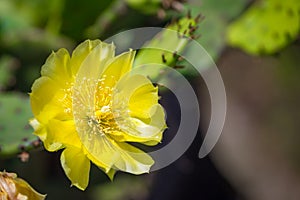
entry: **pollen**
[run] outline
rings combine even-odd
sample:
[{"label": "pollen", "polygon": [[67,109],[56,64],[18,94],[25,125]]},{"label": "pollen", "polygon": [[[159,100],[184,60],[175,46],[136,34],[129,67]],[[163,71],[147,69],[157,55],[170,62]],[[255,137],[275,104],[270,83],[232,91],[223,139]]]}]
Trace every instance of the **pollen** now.
[{"label": "pollen", "polygon": [[59,103],[63,106],[65,114],[71,114],[72,112],[72,97],[73,83],[66,83],[66,88],[65,88],[61,91],[63,92],[63,96],[58,99]]},{"label": "pollen", "polygon": [[93,126],[93,132],[96,134],[100,133],[105,135],[109,134],[113,131],[115,131],[119,129],[115,119],[119,115],[117,111],[117,109],[113,109],[112,104],[113,104],[112,100],[112,96],[114,91],[114,87],[107,86],[107,82],[109,81],[113,81],[113,85],[115,85],[115,81],[113,76],[112,78],[112,76],[108,78],[104,76],[100,79],[98,79],[95,93],[94,116],[90,116],[90,125]]}]

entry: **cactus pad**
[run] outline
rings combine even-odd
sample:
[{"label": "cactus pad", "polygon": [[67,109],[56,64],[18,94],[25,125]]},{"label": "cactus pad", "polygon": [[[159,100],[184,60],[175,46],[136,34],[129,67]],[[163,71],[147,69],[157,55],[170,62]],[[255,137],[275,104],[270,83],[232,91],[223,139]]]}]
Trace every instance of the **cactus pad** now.
[{"label": "cactus pad", "polygon": [[38,147],[40,143],[37,137],[32,134],[33,130],[28,123],[28,121],[32,116],[28,97],[17,93],[0,93],[0,157],[7,157]]}]

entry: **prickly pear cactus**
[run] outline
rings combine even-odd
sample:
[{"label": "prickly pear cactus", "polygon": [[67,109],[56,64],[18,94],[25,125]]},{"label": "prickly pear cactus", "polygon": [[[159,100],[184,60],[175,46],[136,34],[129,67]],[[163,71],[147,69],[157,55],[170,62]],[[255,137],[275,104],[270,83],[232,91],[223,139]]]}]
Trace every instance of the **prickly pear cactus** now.
[{"label": "prickly pear cactus", "polygon": [[267,54],[272,54],[277,52],[298,38],[300,29],[300,0],[287,0],[283,1],[279,0],[263,0],[257,1],[237,20],[232,23],[228,28],[228,43],[234,47],[238,47],[249,53],[256,55]]},{"label": "prickly pear cactus", "polygon": [[0,158],[6,157],[13,156],[19,153],[27,151],[36,147],[40,146],[40,142],[37,137],[33,135],[33,129],[29,126],[28,121],[32,116],[29,102],[29,98],[25,95],[14,93],[0,93]]},{"label": "prickly pear cactus", "polygon": [[[198,23],[200,22],[202,18],[200,15],[195,17],[190,16],[188,13],[187,16],[183,17],[169,25],[159,33],[150,41],[146,44],[143,47],[138,53],[134,63],[134,67],[142,66],[153,63],[160,64],[168,66],[175,68],[181,68],[184,66],[178,66],[177,64],[182,58],[178,55],[184,51],[189,41],[197,36],[194,34],[198,27]],[[153,81],[157,80],[162,73],[159,71],[152,70],[146,73]]]}]

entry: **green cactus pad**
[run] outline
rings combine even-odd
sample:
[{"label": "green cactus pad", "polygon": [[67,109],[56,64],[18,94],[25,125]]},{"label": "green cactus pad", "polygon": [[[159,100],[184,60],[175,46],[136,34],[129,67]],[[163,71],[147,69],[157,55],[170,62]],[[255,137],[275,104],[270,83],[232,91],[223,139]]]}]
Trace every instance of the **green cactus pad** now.
[{"label": "green cactus pad", "polygon": [[272,54],[277,52],[293,41],[299,36],[300,24],[299,22],[300,18],[300,1],[296,0],[287,0],[283,1],[279,0],[263,0],[261,1],[257,1],[237,20],[228,27],[228,40],[229,44],[235,47],[238,47],[249,53],[256,55],[267,54]]},{"label": "green cactus pad", "polygon": [[28,121],[32,116],[29,100],[27,96],[16,93],[0,93],[0,158],[6,157],[13,156],[24,151],[27,151],[36,147],[40,145],[38,138],[32,134],[33,130],[29,124],[28,125]]},{"label": "green cactus pad", "polygon": [[[193,18],[189,14],[186,16],[181,18],[177,21],[175,21],[169,25],[155,36],[152,40],[147,43],[140,49],[134,62],[134,67],[152,64],[154,63],[164,65],[175,68],[180,68],[183,66],[178,66],[177,62],[183,59],[178,55],[184,51],[189,41],[197,36],[194,34],[198,27],[198,24],[202,19],[200,15]],[[159,76],[163,73],[160,71],[156,71],[151,69],[146,74],[154,81],[162,77]]]}]

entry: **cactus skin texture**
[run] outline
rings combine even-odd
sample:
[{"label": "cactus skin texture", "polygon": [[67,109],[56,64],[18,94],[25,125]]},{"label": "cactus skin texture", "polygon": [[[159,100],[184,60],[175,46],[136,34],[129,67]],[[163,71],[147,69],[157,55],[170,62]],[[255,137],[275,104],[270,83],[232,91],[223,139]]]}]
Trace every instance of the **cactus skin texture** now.
[{"label": "cactus skin texture", "polygon": [[22,155],[24,155],[24,152],[40,147],[40,142],[38,138],[32,134],[33,130],[29,124],[28,121],[32,116],[29,100],[28,96],[17,93],[0,93],[0,159],[10,157],[15,155],[20,154],[23,161]]}]

